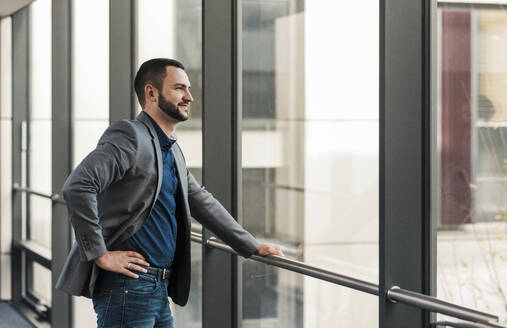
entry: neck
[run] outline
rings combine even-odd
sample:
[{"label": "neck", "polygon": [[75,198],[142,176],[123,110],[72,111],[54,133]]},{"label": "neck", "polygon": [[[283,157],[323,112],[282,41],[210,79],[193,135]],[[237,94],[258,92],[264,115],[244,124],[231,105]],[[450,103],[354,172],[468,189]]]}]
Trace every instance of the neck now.
[{"label": "neck", "polygon": [[166,135],[170,137],[173,133],[178,122],[170,117],[166,114],[160,111],[157,111],[146,108],[147,109],[143,109],[159,126],[165,133]]}]

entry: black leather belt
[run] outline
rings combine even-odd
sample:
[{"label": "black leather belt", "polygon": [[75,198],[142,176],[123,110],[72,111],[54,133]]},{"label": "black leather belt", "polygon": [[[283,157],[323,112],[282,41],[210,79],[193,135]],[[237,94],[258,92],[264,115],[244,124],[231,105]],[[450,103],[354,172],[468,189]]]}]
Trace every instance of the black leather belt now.
[{"label": "black leather belt", "polygon": [[169,268],[165,268],[147,267],[143,267],[147,270],[147,274],[153,275],[162,280],[169,280],[169,279],[171,275],[171,269]]}]

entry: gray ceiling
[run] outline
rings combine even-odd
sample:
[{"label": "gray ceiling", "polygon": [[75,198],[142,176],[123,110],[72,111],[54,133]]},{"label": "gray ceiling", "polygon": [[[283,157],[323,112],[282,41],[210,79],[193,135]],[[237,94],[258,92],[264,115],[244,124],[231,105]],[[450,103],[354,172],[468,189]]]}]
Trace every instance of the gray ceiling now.
[{"label": "gray ceiling", "polygon": [[2,17],[10,15],[19,9],[25,6],[33,1],[34,0],[0,0],[0,17]]}]

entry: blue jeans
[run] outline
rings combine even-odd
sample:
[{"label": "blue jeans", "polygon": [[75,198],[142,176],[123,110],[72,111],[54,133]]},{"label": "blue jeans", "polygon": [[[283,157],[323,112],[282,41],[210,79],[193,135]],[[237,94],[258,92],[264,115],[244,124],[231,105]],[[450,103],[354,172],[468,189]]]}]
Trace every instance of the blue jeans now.
[{"label": "blue jeans", "polygon": [[102,270],[95,286],[93,301],[94,309],[97,315],[97,328],[131,328],[129,327],[141,328],[153,327],[160,328],[174,328],[172,315],[169,306],[169,302],[167,292],[167,280],[162,280],[158,277],[152,275],[135,272],[140,275],[138,279],[131,278],[118,273],[115,273]]}]

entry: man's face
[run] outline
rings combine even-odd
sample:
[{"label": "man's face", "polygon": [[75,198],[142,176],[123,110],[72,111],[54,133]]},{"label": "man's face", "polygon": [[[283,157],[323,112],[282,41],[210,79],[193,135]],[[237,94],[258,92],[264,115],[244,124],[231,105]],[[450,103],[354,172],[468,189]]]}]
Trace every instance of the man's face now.
[{"label": "man's face", "polygon": [[173,119],[179,121],[186,121],[190,116],[190,104],[193,100],[190,91],[190,83],[187,75],[184,70],[169,65],[166,69],[166,77],[163,83],[162,90],[159,90],[158,106],[162,111]]}]

